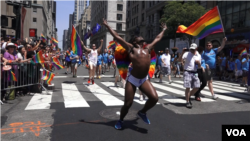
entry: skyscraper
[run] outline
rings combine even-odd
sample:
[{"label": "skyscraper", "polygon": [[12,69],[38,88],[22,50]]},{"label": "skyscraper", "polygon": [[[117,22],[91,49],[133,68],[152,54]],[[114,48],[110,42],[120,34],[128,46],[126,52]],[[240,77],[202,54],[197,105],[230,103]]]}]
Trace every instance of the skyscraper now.
[{"label": "skyscraper", "polygon": [[85,0],[86,1],[82,0],[75,0],[74,13],[75,13],[74,20],[74,24],[77,24],[77,20],[78,22],[81,18],[81,14],[83,14],[84,10],[87,6],[87,1]]}]

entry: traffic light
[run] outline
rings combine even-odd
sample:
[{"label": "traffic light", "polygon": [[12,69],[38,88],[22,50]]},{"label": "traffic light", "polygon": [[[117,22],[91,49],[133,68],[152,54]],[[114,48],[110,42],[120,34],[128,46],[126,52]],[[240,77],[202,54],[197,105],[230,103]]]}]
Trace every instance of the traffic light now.
[{"label": "traffic light", "polygon": [[16,18],[13,18],[12,21],[11,28],[15,30],[16,28]]},{"label": "traffic light", "polygon": [[7,26],[8,26],[8,18],[6,16],[2,15],[1,18],[1,26],[4,26],[2,27]]}]

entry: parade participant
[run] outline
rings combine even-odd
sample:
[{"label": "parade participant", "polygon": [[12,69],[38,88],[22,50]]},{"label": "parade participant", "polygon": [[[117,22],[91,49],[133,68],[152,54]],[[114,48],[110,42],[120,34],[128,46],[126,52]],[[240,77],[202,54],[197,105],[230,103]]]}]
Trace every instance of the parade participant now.
[{"label": "parade participant", "polygon": [[161,69],[161,61],[162,63],[161,58],[161,54],[162,56],[161,51],[158,52],[156,63],[157,61],[156,67],[157,65],[157,71],[155,73],[155,78],[158,78],[160,77],[160,75],[157,77],[157,74],[160,73]]},{"label": "parade participant", "polygon": [[237,59],[235,61],[235,81],[238,82],[238,77],[242,76],[242,65],[240,59],[241,61],[241,56],[239,55]]},{"label": "parade participant", "polygon": [[86,53],[83,53],[82,58],[82,64],[84,67],[84,63],[86,59],[85,54]]},{"label": "parade participant", "polygon": [[[67,65],[67,69],[65,73],[66,74],[68,74],[69,70],[69,67],[71,67],[71,63],[70,56],[71,49],[70,46],[66,52],[66,55],[65,60]],[[71,68],[71,72],[72,74],[72,70]]]},{"label": "parade participant", "polygon": [[72,50],[70,53],[71,67],[73,74],[73,78],[74,78],[78,77],[76,76],[78,63],[77,64],[77,59],[79,63],[79,59],[78,55],[74,54],[74,53]]},{"label": "parade participant", "polygon": [[153,107],[154,107],[158,100],[158,96],[156,92],[156,91],[152,85],[147,79],[149,69],[151,61],[150,55],[151,51],[156,43],[160,41],[163,36],[165,31],[167,28],[165,24],[162,24],[163,31],[159,34],[151,44],[148,44],[146,48],[144,50],[143,47],[144,39],[140,36],[135,36],[135,37],[131,39],[130,43],[127,42],[122,38],[108,25],[106,20],[103,19],[103,24],[108,30],[111,34],[121,45],[129,54],[129,57],[133,65],[133,69],[127,79],[127,82],[125,88],[125,96],[124,105],[121,109],[120,120],[116,123],[115,128],[118,129],[122,129],[124,117],[125,117],[127,113],[133,102],[135,92],[137,86],[144,93],[149,98],[146,103],[143,109],[138,112],[137,114],[145,123],[150,124],[150,122],[146,115],[146,112]]},{"label": "parade participant", "polygon": [[171,79],[171,62],[170,64],[171,59],[171,55],[169,54],[169,50],[167,47],[165,50],[165,55],[164,53],[161,57],[162,64],[161,62],[162,65],[160,77],[160,81],[158,82],[162,83],[162,79],[163,75],[164,74],[168,75],[169,84],[171,84],[172,80]]},{"label": "parade participant", "polygon": [[107,49],[104,50],[103,58],[103,62],[104,68],[102,72],[104,72],[101,74],[104,74],[105,73],[108,66],[108,56]]},{"label": "parade participant", "polygon": [[110,67],[113,60],[113,57],[110,50],[108,52],[108,73],[110,71]]},{"label": "parade participant", "polygon": [[99,80],[101,77],[100,78],[102,65],[103,61],[103,57],[102,54],[99,54],[98,57],[96,71],[96,75]]},{"label": "parade participant", "polygon": [[249,55],[245,56],[244,56],[242,60],[242,72],[243,70],[242,78],[243,76],[242,80],[242,84],[244,87],[248,87],[247,83],[248,85],[247,81],[248,77],[249,65]]},{"label": "parade participant", "polygon": [[202,55],[202,57],[205,61],[205,64],[208,64],[209,68],[210,69],[206,69],[207,78],[208,82],[208,86],[214,100],[215,98],[215,101],[218,97],[214,94],[212,82],[212,79],[215,72],[216,66],[216,54],[218,53],[224,48],[226,40],[227,40],[226,36],[223,40],[223,41],[220,47],[216,48],[213,49],[213,47],[212,42],[207,42],[205,49],[205,50]]},{"label": "parade participant", "polygon": [[[205,61],[202,57],[201,60],[201,68],[198,68],[198,66],[196,66],[198,75],[198,77],[201,83],[200,87],[196,93],[194,94],[196,102],[197,101],[201,101],[200,96],[201,89],[202,91],[207,84],[206,73],[205,69],[207,69],[205,62]],[[204,51],[203,47],[199,46],[197,49],[197,50],[199,54],[203,53],[203,49]]]},{"label": "parade participant", "polygon": [[[182,85],[186,88],[185,92],[186,100],[186,107],[188,108],[192,108],[192,105],[190,100],[190,96],[196,93],[200,87],[200,81],[198,77],[196,65],[198,65],[198,68],[201,68],[201,58],[200,54],[196,51],[197,45],[194,43],[193,43],[190,45],[189,52],[185,52],[186,48],[184,48],[182,54],[179,58],[180,61],[185,60],[184,68],[183,79],[184,84]],[[190,89],[190,88],[192,88],[191,92]]]},{"label": "parade participant", "polygon": [[177,53],[177,55],[175,59],[174,58],[174,63],[176,67],[175,79],[177,74],[179,75],[179,78],[181,78],[180,73],[180,66],[181,62],[178,61],[178,59],[180,55],[180,53]]},{"label": "parade participant", "polygon": [[65,58],[66,54],[65,51],[63,51],[62,56],[62,63],[64,67],[65,65]]},{"label": "parade participant", "polygon": [[235,68],[235,64],[233,60],[233,58],[229,58],[231,59],[228,61],[228,66],[227,73],[228,71],[228,76],[227,80],[234,81],[232,79]]},{"label": "parade participant", "polygon": [[98,52],[100,55],[103,43],[103,41],[101,38],[100,42],[101,40],[101,44],[99,48],[97,49],[96,50],[96,45],[94,44],[92,44],[92,49],[87,48],[81,40],[81,42],[85,50],[90,53],[89,60],[89,67],[90,69],[88,82],[89,85],[91,78],[92,80],[92,84],[94,84],[94,78],[97,62],[97,56]]}]

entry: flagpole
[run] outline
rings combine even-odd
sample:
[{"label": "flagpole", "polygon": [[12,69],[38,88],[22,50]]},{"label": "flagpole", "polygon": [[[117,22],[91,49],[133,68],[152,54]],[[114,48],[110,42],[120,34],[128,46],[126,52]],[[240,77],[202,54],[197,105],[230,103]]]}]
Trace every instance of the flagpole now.
[{"label": "flagpole", "polygon": [[218,5],[216,6],[217,8],[217,10],[219,14],[220,20],[222,26],[224,37],[226,37],[225,34],[225,32],[222,20],[221,16]]}]

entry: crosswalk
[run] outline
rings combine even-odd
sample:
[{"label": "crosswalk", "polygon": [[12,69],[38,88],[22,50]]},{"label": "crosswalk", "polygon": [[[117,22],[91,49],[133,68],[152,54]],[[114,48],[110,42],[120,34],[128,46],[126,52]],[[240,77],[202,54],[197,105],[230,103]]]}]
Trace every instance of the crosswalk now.
[{"label": "crosswalk", "polygon": [[[84,89],[84,91],[79,91],[79,86],[76,86],[76,84],[72,83],[61,83],[60,90],[61,88],[62,97],[65,108],[90,108],[89,101],[97,101],[101,102],[106,106],[122,106],[124,103],[124,93],[125,93],[124,89],[119,87],[114,87],[114,82],[98,82],[93,85],[91,84],[81,83],[80,87]],[[152,84],[155,88],[160,99],[157,105],[162,104],[162,100],[165,103],[170,103],[185,104],[186,102],[184,95],[185,89],[183,86],[183,81],[177,80],[170,84],[165,81],[162,83],[152,82]],[[250,100],[250,95],[244,92],[244,88],[240,87],[236,84],[227,82],[216,81],[212,83],[214,87],[214,92],[216,93],[220,100],[229,101],[233,101]],[[49,91],[49,94],[44,93],[40,94],[35,94],[30,100],[25,109],[26,110],[32,110],[51,109],[52,97],[59,97],[53,91]],[[218,102],[218,101],[212,99],[211,94],[208,87],[205,87],[201,93],[206,97],[201,97],[201,102],[207,103]],[[145,104],[146,100],[140,101],[139,98],[139,93],[137,89],[134,99],[134,102],[141,105]]]}]

